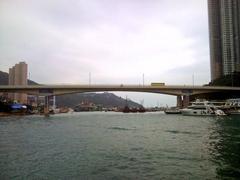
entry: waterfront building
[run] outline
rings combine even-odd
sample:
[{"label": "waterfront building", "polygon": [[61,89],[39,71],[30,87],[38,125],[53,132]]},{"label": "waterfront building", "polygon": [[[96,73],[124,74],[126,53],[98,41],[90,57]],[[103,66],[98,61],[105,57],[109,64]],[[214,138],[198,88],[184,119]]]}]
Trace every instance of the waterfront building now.
[{"label": "waterfront building", "polygon": [[[9,85],[27,85],[27,77],[28,67],[26,63],[25,62],[21,62],[17,64],[11,68],[9,68]],[[19,93],[9,93],[9,95],[8,95],[10,99],[17,101],[21,103],[27,103],[27,94]]]},{"label": "waterfront building", "polygon": [[231,74],[235,72],[240,72],[240,13],[240,0],[208,0],[209,24],[210,53],[211,69],[211,80],[214,80],[223,76]]}]

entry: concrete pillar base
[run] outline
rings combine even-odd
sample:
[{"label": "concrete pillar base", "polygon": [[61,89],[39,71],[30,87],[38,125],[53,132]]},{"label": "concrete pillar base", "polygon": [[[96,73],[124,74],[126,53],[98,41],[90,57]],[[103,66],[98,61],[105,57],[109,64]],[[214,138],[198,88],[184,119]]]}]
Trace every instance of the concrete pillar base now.
[{"label": "concrete pillar base", "polygon": [[177,108],[181,109],[183,105],[182,98],[182,96],[177,96]]},{"label": "concrete pillar base", "polygon": [[47,96],[45,96],[45,100],[44,109],[44,115],[45,117],[49,117],[49,97]]},{"label": "concrete pillar base", "polygon": [[183,98],[183,108],[187,108],[185,107],[189,106],[190,101],[190,97],[188,95],[184,95]]}]

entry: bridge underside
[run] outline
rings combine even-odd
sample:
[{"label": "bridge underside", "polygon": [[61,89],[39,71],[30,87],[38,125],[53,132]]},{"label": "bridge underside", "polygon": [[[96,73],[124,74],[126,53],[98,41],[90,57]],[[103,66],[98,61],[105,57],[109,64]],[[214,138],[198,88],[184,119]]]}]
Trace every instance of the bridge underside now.
[{"label": "bridge underside", "polygon": [[240,98],[240,92],[209,92],[207,93],[203,93],[192,95],[190,96],[190,100],[200,99],[215,100],[224,100],[229,99]]},{"label": "bridge underside", "polygon": [[30,95],[45,96],[46,113],[48,110],[48,96],[55,96],[67,94],[83,93],[98,92],[105,92],[112,91],[117,92],[121,91],[128,92],[139,92],[150,93],[163,94],[177,96],[177,106],[181,108],[188,106],[190,101],[197,98],[208,99],[223,99],[240,97],[240,87],[223,87],[201,86],[150,86],[122,85],[97,85],[93,86],[85,85],[42,85],[30,86],[0,86],[0,92],[11,93],[25,93]]},{"label": "bridge underside", "polygon": [[25,93],[31,95],[38,95],[42,96],[57,95],[71,94],[78,93],[99,92],[112,92],[110,91],[119,92],[135,92],[152,93],[169,95],[178,96],[196,96],[203,94],[211,94],[218,93],[229,94],[233,93],[238,95],[240,91],[234,91],[214,89],[207,89],[209,88],[204,89],[204,88],[200,89],[186,88],[187,87],[181,88],[173,88],[175,87],[167,88],[159,88],[150,86],[142,87],[120,87],[122,88],[116,87],[107,87],[103,88],[97,87],[81,87],[76,88],[62,87],[63,88],[55,87],[35,86],[30,88],[28,87],[15,87],[7,88],[7,86],[3,87],[2,89],[0,85],[0,92],[15,93]]},{"label": "bridge underside", "polygon": [[224,87],[202,86],[148,86],[126,85],[95,85],[91,86],[87,85],[36,85],[34,86],[0,86],[0,92],[15,93],[24,93],[33,95],[46,96],[59,95],[79,93],[100,92],[104,92],[113,91],[118,92],[122,91],[127,92],[139,92],[150,93],[163,94],[177,96],[180,101],[180,97],[182,97],[184,102],[184,96],[186,101],[190,99],[191,100],[196,98],[215,99],[223,99],[240,97],[240,87]]}]

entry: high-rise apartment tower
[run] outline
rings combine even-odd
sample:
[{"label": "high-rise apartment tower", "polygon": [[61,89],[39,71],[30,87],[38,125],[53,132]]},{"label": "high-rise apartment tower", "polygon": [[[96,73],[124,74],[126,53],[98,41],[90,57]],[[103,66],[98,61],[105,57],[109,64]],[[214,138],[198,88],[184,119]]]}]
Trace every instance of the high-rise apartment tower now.
[{"label": "high-rise apartment tower", "polygon": [[[11,68],[9,68],[9,85],[27,85],[27,74],[28,70],[27,65],[25,62],[21,62],[17,64]],[[21,103],[27,103],[27,95],[22,93],[9,93],[9,98],[13,100],[15,100]]]},{"label": "high-rise apartment tower", "polygon": [[209,24],[210,49],[211,71],[211,80],[214,80],[223,76],[231,74],[234,72],[240,72],[240,0],[208,0]]}]

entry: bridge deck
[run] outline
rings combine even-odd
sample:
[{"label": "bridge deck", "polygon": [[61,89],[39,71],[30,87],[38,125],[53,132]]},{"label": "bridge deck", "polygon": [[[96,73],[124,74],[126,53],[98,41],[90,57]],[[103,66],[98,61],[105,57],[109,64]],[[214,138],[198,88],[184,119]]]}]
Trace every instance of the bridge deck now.
[{"label": "bridge deck", "polygon": [[26,86],[18,85],[13,86],[11,85],[4,85],[0,86],[0,92],[22,92],[31,94],[42,93],[62,94],[82,92],[86,92],[119,91],[124,91],[143,92],[158,93],[174,95],[178,95],[191,94],[189,95],[197,94],[213,92],[239,92],[240,94],[240,87],[236,87],[214,86],[198,86],[176,85],[153,86],[145,85],[146,86],[138,85],[126,85],[120,84],[122,85],[24,85]]}]

